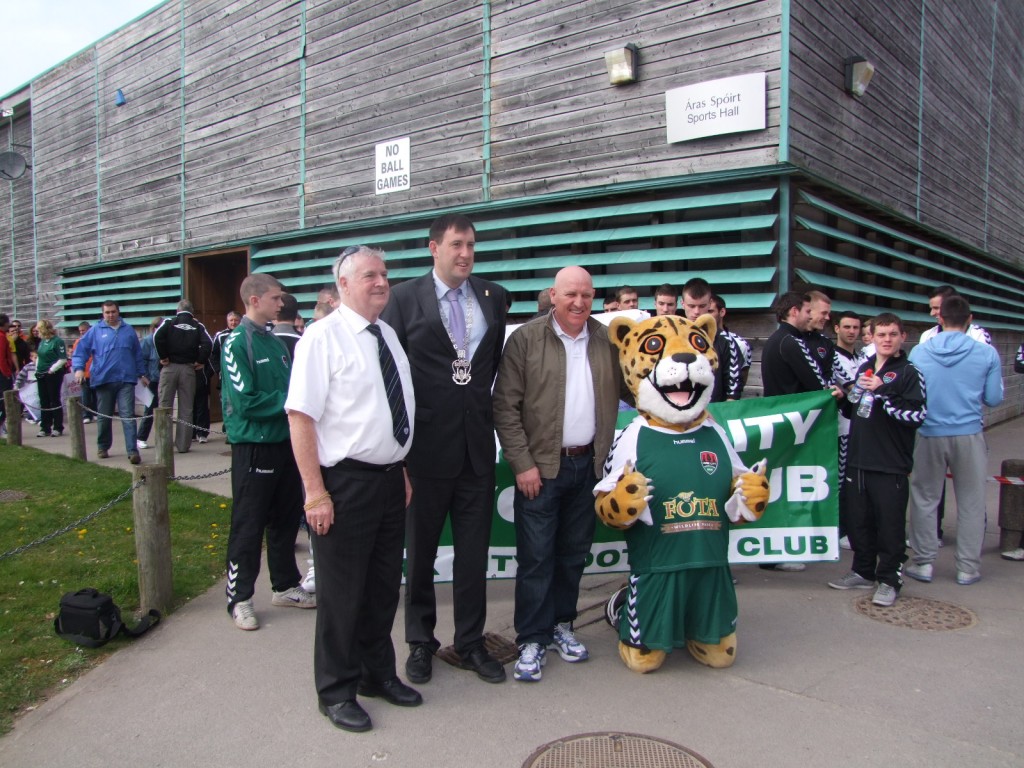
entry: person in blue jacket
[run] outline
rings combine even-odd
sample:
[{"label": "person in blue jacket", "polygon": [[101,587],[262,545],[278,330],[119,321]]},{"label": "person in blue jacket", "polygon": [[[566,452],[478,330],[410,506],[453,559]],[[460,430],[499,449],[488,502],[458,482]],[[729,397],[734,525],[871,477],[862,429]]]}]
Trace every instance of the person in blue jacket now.
[{"label": "person in blue jacket", "polygon": [[149,385],[145,362],[139,340],[133,328],[121,319],[118,303],[107,300],[102,305],[102,319],[88,331],[76,346],[72,359],[72,365],[76,381],[81,382],[85,376],[85,365],[91,355],[90,383],[97,396],[97,409],[100,415],[97,442],[99,458],[108,458],[112,443],[111,420],[116,402],[123,429],[127,454],[132,465],[142,462],[136,445],[137,429],[135,418],[135,384],[140,381],[145,387]]}]

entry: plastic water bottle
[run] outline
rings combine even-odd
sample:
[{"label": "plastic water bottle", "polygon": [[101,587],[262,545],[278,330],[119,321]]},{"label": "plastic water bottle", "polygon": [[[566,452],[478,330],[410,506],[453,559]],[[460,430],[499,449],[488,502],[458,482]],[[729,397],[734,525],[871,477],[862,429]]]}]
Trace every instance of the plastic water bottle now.
[{"label": "plastic water bottle", "polygon": [[[856,404],[860,402],[865,392],[865,389],[859,385],[860,377],[858,377],[847,397],[848,401],[852,404]],[[863,375],[869,377],[873,375],[872,369],[867,369]]]},{"label": "plastic water bottle", "polygon": [[[859,418],[869,418],[871,414],[875,396],[873,391],[862,389],[862,393],[856,413]],[[865,376],[872,376],[873,372],[869,370],[865,372]]]}]

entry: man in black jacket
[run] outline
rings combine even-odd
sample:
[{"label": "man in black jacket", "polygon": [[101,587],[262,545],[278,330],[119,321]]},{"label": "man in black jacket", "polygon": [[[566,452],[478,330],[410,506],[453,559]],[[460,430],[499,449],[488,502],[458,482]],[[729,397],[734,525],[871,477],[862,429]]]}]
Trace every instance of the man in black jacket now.
[{"label": "man in black jacket", "polygon": [[892,606],[902,586],[902,565],[906,560],[906,511],[909,494],[909,475],[913,467],[915,434],[926,416],[924,379],[901,351],[905,335],[901,321],[895,314],[883,313],[871,321],[876,353],[859,368],[854,388],[842,404],[843,411],[851,420],[845,488],[848,533],[853,553],[852,568],[846,575],[828,583],[835,589],[868,589],[877,586],[872,603],[882,606]]},{"label": "man in black jacket", "polygon": [[193,317],[194,308],[190,301],[183,299],[177,305],[177,315],[164,321],[154,334],[154,343],[160,359],[161,369],[159,389],[159,408],[170,408],[177,396],[177,422],[175,430],[175,445],[178,453],[186,453],[190,448],[194,428],[182,422],[192,422],[196,389],[196,372],[204,367],[210,356],[212,341],[205,327]]},{"label": "man in black jacket", "polygon": [[409,359],[417,400],[414,440],[406,461],[414,494],[407,518],[406,639],[411,648],[406,670],[409,681],[423,684],[432,678],[432,657],[441,645],[435,637],[436,613],[434,570],[439,540],[447,516],[451,518],[454,559],[442,558],[441,569],[451,568],[455,626],[454,645],[464,668],[475,671],[482,680],[496,683],[506,680],[505,670],[484,648],[483,633],[486,617],[486,577],[495,488],[495,446],[491,392],[505,336],[506,291],[498,285],[472,276],[476,231],[467,217],[451,214],[439,218],[430,227],[429,246],[434,262],[432,272],[394,287],[382,318],[393,327]]}]

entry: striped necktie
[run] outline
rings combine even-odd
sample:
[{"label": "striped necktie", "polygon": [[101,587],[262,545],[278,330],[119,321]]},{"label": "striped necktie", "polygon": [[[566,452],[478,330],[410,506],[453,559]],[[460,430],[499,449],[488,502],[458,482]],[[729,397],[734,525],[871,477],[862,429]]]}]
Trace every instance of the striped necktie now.
[{"label": "striped necktie", "polygon": [[408,413],[405,405],[404,394],[396,363],[378,325],[371,323],[366,329],[377,338],[378,357],[392,419],[394,436],[397,442],[403,446],[408,442],[410,431]]}]

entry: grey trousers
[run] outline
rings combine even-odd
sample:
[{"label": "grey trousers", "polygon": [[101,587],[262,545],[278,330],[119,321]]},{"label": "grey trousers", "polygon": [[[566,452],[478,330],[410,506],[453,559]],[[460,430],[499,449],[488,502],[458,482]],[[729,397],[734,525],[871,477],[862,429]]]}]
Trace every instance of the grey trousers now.
[{"label": "grey trousers", "polygon": [[979,572],[985,529],[985,478],[987,463],[987,449],[983,432],[971,435],[940,437],[926,437],[918,434],[915,448],[909,509],[911,526],[910,542],[913,552],[912,560],[917,564],[931,563],[937,558],[938,544],[936,518],[938,501],[945,484],[945,472],[948,465],[953,475],[953,486],[957,502],[956,567],[959,572],[972,573]]},{"label": "grey trousers", "polygon": [[178,453],[188,452],[191,446],[193,427],[182,424],[181,420],[192,423],[196,383],[196,371],[192,364],[169,363],[161,368],[159,387],[159,407],[164,408],[171,407],[177,395],[177,422],[175,426],[175,446]]}]

